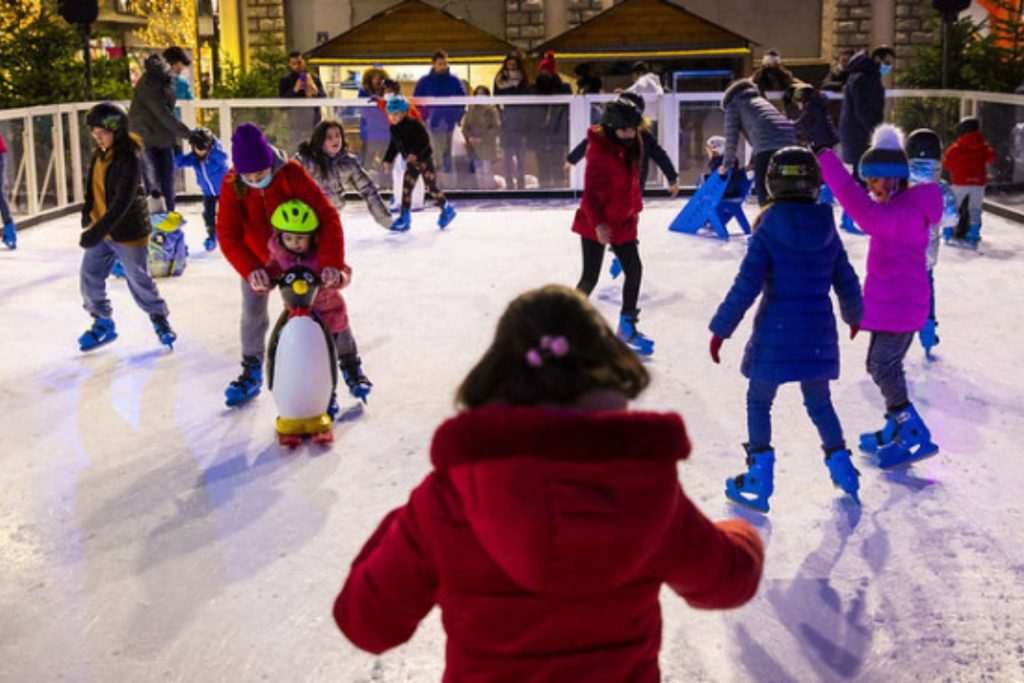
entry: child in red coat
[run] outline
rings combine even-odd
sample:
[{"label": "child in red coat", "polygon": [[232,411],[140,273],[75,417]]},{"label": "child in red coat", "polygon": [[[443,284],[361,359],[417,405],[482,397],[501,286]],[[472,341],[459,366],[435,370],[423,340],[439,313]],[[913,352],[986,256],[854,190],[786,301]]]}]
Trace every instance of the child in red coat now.
[{"label": "child in red coat", "polygon": [[961,208],[961,223],[954,232],[952,228],[944,228],[944,237],[948,243],[953,239],[970,247],[976,247],[980,239],[982,204],[987,177],[987,165],[994,161],[995,153],[982,136],[979,119],[971,117],[961,120],[958,126],[958,140],[947,149],[943,162],[943,168],[951,173],[952,187],[957,206]]},{"label": "child in red coat", "polygon": [[710,522],[685,495],[678,481],[677,462],[687,456],[691,447],[679,414],[629,411],[626,403],[644,390],[649,378],[638,358],[614,335],[598,312],[576,291],[552,284],[521,295],[511,303],[498,324],[494,342],[461,385],[457,399],[465,411],[439,426],[430,451],[435,470],[414,490],[408,503],[387,515],[357,557],[334,607],[334,618],[345,635],[360,648],[377,654],[405,642],[436,603],[448,636],[444,681],[552,681],[657,682],[661,629],[659,590],[664,583],[696,608],[717,609],[739,606],[754,596],[762,573],[763,546],[755,531],[744,521]]},{"label": "child in red coat", "polygon": [[606,244],[610,245],[624,272],[623,299],[618,330],[619,335],[637,354],[650,355],[654,350],[654,341],[642,334],[637,328],[639,310],[637,306],[642,272],[637,239],[638,216],[643,207],[640,183],[640,161],[643,157],[641,139],[637,131],[643,120],[642,113],[630,100],[621,98],[606,105],[601,123],[588,130],[587,161],[582,202],[576,213],[572,230],[581,236],[583,267],[577,289],[589,296],[597,284]]}]

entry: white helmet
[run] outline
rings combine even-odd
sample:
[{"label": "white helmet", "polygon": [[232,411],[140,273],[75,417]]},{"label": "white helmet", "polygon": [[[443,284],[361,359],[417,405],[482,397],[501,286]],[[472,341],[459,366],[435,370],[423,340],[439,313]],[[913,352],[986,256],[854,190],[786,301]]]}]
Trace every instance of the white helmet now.
[{"label": "white helmet", "polygon": [[716,155],[723,155],[726,141],[723,136],[716,135],[708,138],[705,145]]}]

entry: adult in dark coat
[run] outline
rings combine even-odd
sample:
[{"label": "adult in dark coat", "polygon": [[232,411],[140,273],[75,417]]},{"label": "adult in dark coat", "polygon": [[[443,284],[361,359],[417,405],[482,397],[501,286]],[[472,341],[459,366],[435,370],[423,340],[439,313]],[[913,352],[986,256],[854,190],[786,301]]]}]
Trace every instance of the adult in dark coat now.
[{"label": "adult in dark coat", "polygon": [[844,97],[840,121],[840,137],[844,162],[853,165],[855,177],[860,183],[859,160],[870,145],[871,136],[874,130],[884,120],[885,90],[880,77],[890,72],[895,58],[893,50],[887,47],[878,47],[869,55],[864,51],[859,52],[850,60],[847,69],[849,75],[843,90]]},{"label": "adult in dark coat", "polygon": [[[461,121],[466,109],[466,105],[443,106],[432,105],[423,107],[427,126],[430,133],[434,152],[441,157],[441,165],[444,172],[449,174],[454,169],[451,152],[453,131],[456,125]],[[433,55],[431,72],[419,79],[414,90],[414,97],[465,97],[467,93],[460,79],[453,75],[449,70],[446,52],[439,51]]]},{"label": "adult in dark coat", "polygon": [[[314,74],[308,72],[305,60],[300,51],[291,51],[289,55],[289,73],[279,80],[279,98],[326,98],[326,93],[321,80]],[[288,153],[294,153],[301,142],[307,139],[312,130],[321,120],[319,107],[312,108],[291,108],[287,109],[288,129]]]},{"label": "adult in dark coat", "polygon": [[839,137],[830,115],[829,100],[823,92],[815,89],[808,84],[797,82],[790,91],[792,100],[799,109],[799,114],[794,122],[799,137],[810,145],[815,155],[822,149],[834,147],[839,141]]},{"label": "adult in dark coat", "polygon": [[[500,139],[504,164],[504,175],[507,189],[525,189],[526,142],[529,114],[528,107],[512,105],[502,106]],[[516,51],[508,54],[493,83],[494,96],[526,95],[529,91],[528,78],[523,68],[521,55]]]},{"label": "adult in dark coat", "polygon": [[163,195],[167,212],[175,209],[174,160],[175,147],[179,140],[188,137],[191,130],[174,115],[176,102],[175,85],[175,74],[170,64],[159,53],[148,56],[144,63],[144,72],[135,87],[128,116],[130,130],[141,137],[143,141],[146,166],[143,176],[147,192],[152,195],[155,191]]}]

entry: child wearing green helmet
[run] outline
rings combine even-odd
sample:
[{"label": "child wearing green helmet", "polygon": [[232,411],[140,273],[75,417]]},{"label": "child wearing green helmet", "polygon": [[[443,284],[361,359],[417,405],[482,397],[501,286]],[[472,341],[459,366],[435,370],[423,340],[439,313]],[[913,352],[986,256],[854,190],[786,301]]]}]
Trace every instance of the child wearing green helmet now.
[{"label": "child wearing green helmet", "polygon": [[[290,199],[277,206],[270,219],[274,232],[268,243],[269,259],[265,266],[268,275],[272,280],[280,277],[288,270],[296,266],[305,266],[317,273],[321,272],[318,256],[317,236],[319,224],[316,212],[301,199]],[[351,268],[346,265],[341,270],[340,283],[335,287],[321,286],[313,303],[313,311],[318,315],[333,337],[342,374],[352,396],[365,402],[372,388],[372,384],[362,371],[357,345],[350,327],[346,304],[340,290],[351,282]],[[334,418],[339,411],[337,402],[333,397],[327,412]]]}]

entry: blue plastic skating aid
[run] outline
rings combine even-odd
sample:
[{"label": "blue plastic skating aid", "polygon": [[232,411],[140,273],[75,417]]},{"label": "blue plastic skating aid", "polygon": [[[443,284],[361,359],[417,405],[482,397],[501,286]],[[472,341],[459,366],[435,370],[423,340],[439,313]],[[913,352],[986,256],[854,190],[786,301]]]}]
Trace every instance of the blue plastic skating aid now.
[{"label": "blue plastic skating aid", "polygon": [[817,203],[820,204],[832,206],[835,202],[834,195],[830,189],[826,184],[822,184],[820,188]]},{"label": "blue plastic skating aid", "polygon": [[116,332],[114,320],[107,318],[102,318],[98,317],[94,319],[92,327],[80,336],[78,340],[80,351],[85,352],[92,350],[116,340],[118,336]]},{"label": "blue plastic skating aid", "polygon": [[392,223],[389,229],[394,232],[407,232],[411,227],[411,220],[409,212],[402,212]]},{"label": "blue plastic skating aid", "polygon": [[173,345],[177,338],[176,334],[171,327],[166,317],[159,314],[152,314],[150,317],[155,332],[161,343],[173,349]]},{"label": "blue plastic skating aid", "polygon": [[879,465],[882,469],[889,469],[910,464],[917,461],[933,456],[939,451],[938,446],[931,441],[930,433],[914,407],[911,405],[893,417],[897,429],[891,442],[879,449],[877,453]]},{"label": "blue plastic skating aid", "polygon": [[440,229],[444,229],[453,221],[456,216],[456,211],[450,202],[446,202],[441,211],[437,224]]},{"label": "blue plastic skating aid", "polygon": [[126,277],[123,265],[120,260],[120,259],[116,258],[112,266],[110,273],[115,277],[122,278]]},{"label": "blue plastic skating aid", "polygon": [[774,451],[770,447],[754,453],[750,452],[748,444],[744,444],[744,448],[747,452],[746,462],[748,466],[747,472],[726,480],[725,494],[728,499],[738,504],[766,514],[770,508],[768,501],[773,491],[773,472],[775,457]]},{"label": "blue plastic skating aid", "polygon": [[859,440],[859,447],[861,451],[871,454],[875,454],[883,446],[891,442],[896,430],[896,424],[892,415],[886,413],[885,417],[886,421],[881,430],[861,434]]},{"label": "blue plastic skating aid", "polygon": [[[728,239],[727,224],[735,218],[745,234],[750,234],[751,229],[742,208],[743,202],[749,193],[752,184],[745,172],[732,170],[724,177],[713,171],[700,186],[669,226],[670,231],[695,235],[701,228],[710,227],[720,239]],[[736,172],[742,173],[742,193],[736,198],[723,199],[731,174]]]},{"label": "blue plastic skating aid", "polygon": [[934,360],[931,351],[939,342],[936,332],[937,323],[934,319],[930,319],[925,322],[924,326],[920,329],[918,334],[920,342],[925,351],[928,360]]},{"label": "blue plastic skating aid", "polygon": [[622,272],[622,268],[621,263],[617,257],[613,257],[611,264],[610,263],[609,273],[613,279],[617,278]]},{"label": "blue plastic skating aid", "polygon": [[851,462],[851,452],[844,447],[825,453],[825,463],[829,470],[830,476],[835,486],[844,491],[857,505],[861,504],[858,494],[860,473]]},{"label": "blue plastic skating aid", "polygon": [[243,371],[239,378],[231,382],[225,391],[226,405],[232,407],[245,403],[259,395],[262,385],[262,363],[257,357],[242,359]]}]

